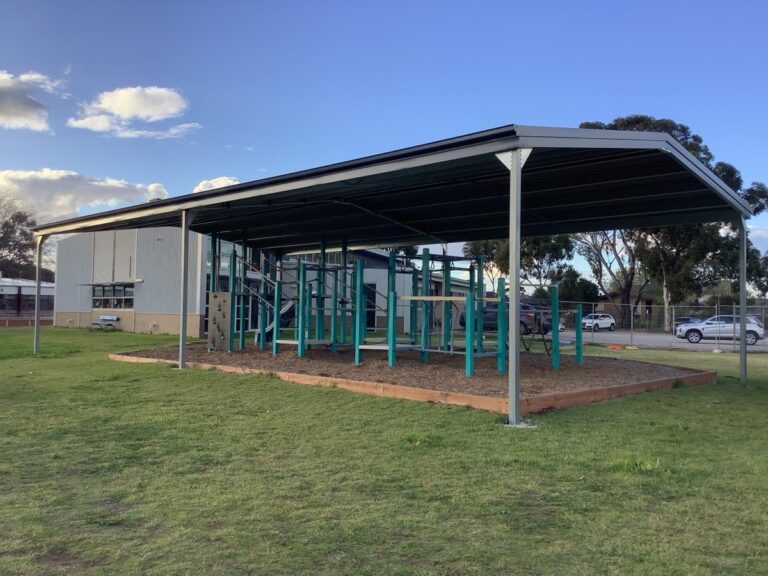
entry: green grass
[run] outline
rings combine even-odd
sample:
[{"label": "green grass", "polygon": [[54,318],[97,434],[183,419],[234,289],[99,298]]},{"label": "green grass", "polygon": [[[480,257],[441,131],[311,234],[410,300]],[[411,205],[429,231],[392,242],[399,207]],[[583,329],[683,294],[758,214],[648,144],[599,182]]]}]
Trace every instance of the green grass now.
[{"label": "green grass", "polygon": [[172,341],[170,337],[55,329],[42,331],[42,358],[30,358],[30,330],[0,330],[0,574],[463,574],[768,574],[768,462],[765,439],[768,428],[768,356],[751,355],[750,381],[744,386],[737,382],[737,355],[677,352],[609,351],[589,346],[589,352],[716,369],[722,374],[717,385],[676,389],[537,416],[535,430],[506,429],[497,415],[461,408],[368,397],[334,389],[297,386],[269,378],[107,361],[105,353]]}]

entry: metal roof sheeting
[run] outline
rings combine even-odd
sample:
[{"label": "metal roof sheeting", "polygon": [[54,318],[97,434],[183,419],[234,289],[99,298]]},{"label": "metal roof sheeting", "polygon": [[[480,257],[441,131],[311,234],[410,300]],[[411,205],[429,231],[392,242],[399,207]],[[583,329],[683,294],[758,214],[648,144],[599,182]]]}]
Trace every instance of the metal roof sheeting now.
[{"label": "metal roof sheeting", "polygon": [[202,233],[219,233],[223,239],[239,242],[245,239],[254,247],[287,252],[315,247],[322,241],[328,246],[338,246],[344,238],[351,245],[395,245],[476,240],[508,237],[509,218],[509,172],[495,154],[517,148],[533,148],[523,170],[521,235],[525,236],[619,228],[730,220],[752,214],[748,205],[668,134],[530,127],[513,125],[324,167],[40,226],[35,231],[39,234],[179,225],[179,210],[188,209],[195,213],[190,229]]}]

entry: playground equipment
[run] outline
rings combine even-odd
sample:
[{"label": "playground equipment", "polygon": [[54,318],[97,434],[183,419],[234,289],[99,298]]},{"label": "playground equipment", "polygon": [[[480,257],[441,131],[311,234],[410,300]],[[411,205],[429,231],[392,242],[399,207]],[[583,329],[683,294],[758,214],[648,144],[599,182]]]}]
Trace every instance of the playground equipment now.
[{"label": "playground equipment", "polygon": [[[254,343],[260,349],[266,349],[271,340],[272,355],[280,354],[284,346],[295,346],[299,359],[313,346],[328,347],[334,354],[341,348],[352,349],[355,364],[361,364],[366,350],[386,350],[388,366],[396,365],[398,351],[419,350],[422,363],[428,363],[431,354],[457,354],[465,356],[465,375],[473,376],[476,357],[495,356],[498,372],[507,371],[508,337],[520,337],[527,352],[535,338],[540,339],[551,359],[553,369],[560,369],[559,312],[558,286],[551,287],[552,340],[547,342],[543,334],[508,334],[508,297],[504,280],[500,278],[493,296],[486,293],[482,258],[473,259],[444,255],[432,255],[426,247],[415,261],[390,251],[388,259],[386,293],[365,286],[365,261],[358,257],[350,264],[346,245],[342,245],[340,263],[328,264],[325,246],[321,246],[317,261],[309,262],[265,253],[251,254],[243,244],[238,255],[233,248],[229,264],[229,298],[224,299],[219,291],[218,268],[220,261],[220,242],[212,236],[212,270],[208,300],[216,303],[214,313],[226,302],[227,314],[220,318],[209,310],[209,334],[213,328],[218,340],[213,342],[209,336],[209,349],[220,349],[222,340],[233,353],[236,340],[242,350],[246,342],[246,300],[258,309]],[[484,325],[485,307],[495,302],[497,331],[487,331]],[[576,357],[579,364],[583,362],[580,308],[576,313]],[[459,296],[454,292],[456,272],[468,276],[468,290]],[[368,326],[367,312],[386,314],[384,327]],[[397,295],[398,275],[404,275],[411,285],[411,295]],[[438,267],[441,273],[442,294],[433,293],[433,278]],[[462,338],[456,325],[463,306],[465,330]],[[397,319],[403,319],[402,330]]]}]

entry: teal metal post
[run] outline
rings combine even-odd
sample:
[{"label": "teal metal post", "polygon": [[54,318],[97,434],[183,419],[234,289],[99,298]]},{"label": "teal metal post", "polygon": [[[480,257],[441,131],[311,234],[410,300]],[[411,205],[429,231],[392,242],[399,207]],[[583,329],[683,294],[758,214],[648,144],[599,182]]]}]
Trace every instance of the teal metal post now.
[{"label": "teal metal post", "polygon": [[246,328],[245,323],[246,317],[245,313],[247,276],[246,260],[247,248],[245,241],[242,244],[242,256],[241,260],[240,273],[239,310],[239,349],[243,350],[245,346]]},{"label": "teal metal post", "polygon": [[229,275],[230,309],[230,317],[229,321],[230,333],[228,352],[232,353],[234,352],[236,307],[236,302],[237,268],[235,246],[233,243],[231,254],[230,252]]},{"label": "teal metal post", "polygon": [[559,287],[557,284],[553,284],[550,289],[551,291],[551,306],[552,354],[551,358],[552,362],[552,367],[555,371],[560,369],[560,351],[559,328]]},{"label": "teal metal post", "polygon": [[[451,345],[452,321],[452,301],[445,301],[443,304],[443,350],[449,350]],[[450,262],[447,260],[443,262],[443,296],[450,297],[451,295],[451,277]]]},{"label": "teal metal post", "polygon": [[336,353],[337,351],[337,334],[338,312],[338,282],[339,272],[337,268],[332,271],[331,317],[330,328],[331,352]]},{"label": "teal metal post", "polygon": [[[415,345],[417,341],[418,321],[418,301],[410,301],[410,315],[409,319],[410,329],[410,341],[411,345]],[[418,295],[418,271],[412,263],[412,286],[411,295]]]},{"label": "teal metal post", "polygon": [[281,280],[282,276],[282,270],[279,261],[277,263],[277,272],[275,284],[274,299],[274,320],[272,336],[272,351],[273,355],[277,355],[279,351],[278,339],[280,338],[280,312],[282,304],[282,284]]},{"label": "teal metal post", "polygon": [[346,344],[347,324],[347,306],[348,288],[347,283],[350,276],[348,269],[348,252],[346,240],[342,240],[341,251],[341,267],[342,271],[341,278],[341,333],[341,343],[342,345]]},{"label": "teal metal post", "polygon": [[300,261],[299,266],[298,292],[299,300],[299,304],[296,317],[298,322],[297,329],[297,356],[300,358],[304,357],[305,351],[306,327],[307,316],[306,313],[307,302],[306,277],[306,265]]},{"label": "teal metal post", "polygon": [[[268,310],[267,306],[268,292],[268,286],[266,280],[269,271],[270,273],[268,259],[266,255],[263,251],[259,251],[259,258],[260,264],[259,268],[262,275],[260,283],[260,294],[261,298],[258,299],[258,305],[259,349],[264,350],[266,347],[266,330],[268,323]],[[276,333],[274,328],[278,324],[273,324],[273,339]],[[277,308],[276,315],[279,315],[279,308]]]},{"label": "teal metal post", "polygon": [[[396,255],[394,251],[390,251],[389,254],[388,265],[387,288],[387,339],[389,339],[389,319],[390,305],[389,294],[395,292],[396,292]],[[396,321],[394,325],[395,333],[397,329]],[[395,318],[396,316],[396,309],[395,312]]]},{"label": "teal metal post", "polygon": [[575,348],[576,360],[578,365],[583,365],[583,345],[582,322],[582,304],[577,304],[575,316],[574,320],[575,324]]},{"label": "teal metal post", "polygon": [[355,263],[356,264],[355,273],[355,300],[354,315],[355,319],[354,324],[354,343],[355,347],[354,354],[354,360],[355,364],[360,364],[362,359],[362,351],[360,347],[363,343],[365,327],[365,308],[366,304],[364,290],[364,261],[358,258]]},{"label": "teal metal post", "polygon": [[475,319],[476,343],[476,349],[478,353],[484,352],[484,336],[483,332],[484,314],[485,298],[484,275],[484,258],[482,255],[477,258],[477,286],[476,309],[477,311]]},{"label": "teal metal post", "polygon": [[[471,343],[474,341],[474,327],[475,298],[473,293],[469,292],[466,297],[465,310],[465,316],[467,336],[467,341]],[[465,347],[465,376],[474,376],[474,352],[473,347],[470,345]]]},{"label": "teal metal post", "polygon": [[497,369],[500,374],[506,372],[507,350],[507,330],[508,326],[507,313],[507,300],[505,290],[505,280],[499,277],[497,287],[497,293],[499,297],[497,323],[498,330],[497,333]]},{"label": "teal metal post", "polygon": [[[429,354],[428,350],[431,344],[430,340],[429,319],[429,302],[425,300],[422,303],[422,317],[421,338],[422,342],[421,361],[427,363]],[[422,255],[422,296],[429,296],[430,286],[430,253],[428,248],[423,248]]]},{"label": "teal metal post", "polygon": [[319,340],[325,340],[325,300],[326,278],[326,251],[325,244],[321,242],[320,253],[320,268],[317,273],[317,288],[318,292],[316,300],[316,309],[316,333]]},{"label": "teal metal post", "polygon": [[210,237],[211,263],[209,278],[209,292],[216,292],[216,277],[218,273],[218,259],[217,250],[218,238],[216,234],[212,234]]},{"label": "teal metal post", "polygon": [[397,300],[397,293],[391,290],[388,295],[387,318],[387,333],[388,355],[388,366],[395,366],[396,362],[396,355],[397,335],[396,320],[397,316],[396,312]]},{"label": "teal metal post", "polygon": [[[469,336],[470,332],[469,329],[468,312],[465,306],[465,350],[471,348],[474,350],[475,345],[474,336],[470,340]],[[468,292],[474,294],[476,289],[475,271],[474,264],[470,264],[469,271],[469,288]],[[474,323],[472,327],[473,328],[472,333],[474,335]]]}]

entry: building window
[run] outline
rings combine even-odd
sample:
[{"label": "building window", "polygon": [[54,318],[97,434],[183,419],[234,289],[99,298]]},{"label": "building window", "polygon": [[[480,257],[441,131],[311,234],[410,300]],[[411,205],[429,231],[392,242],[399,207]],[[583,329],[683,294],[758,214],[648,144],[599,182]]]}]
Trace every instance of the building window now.
[{"label": "building window", "polygon": [[109,285],[93,285],[92,307],[95,309],[133,309],[134,305],[134,284],[113,284]]}]

